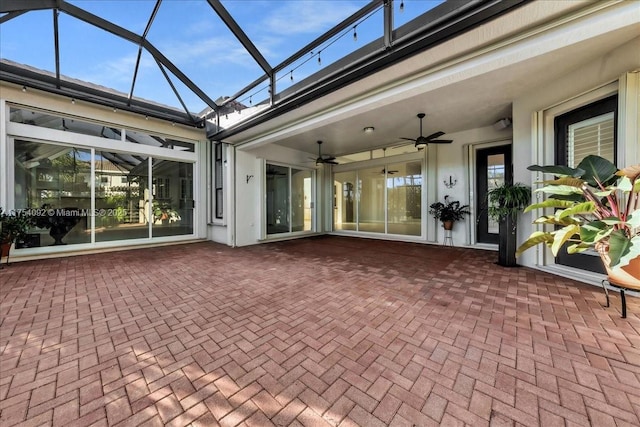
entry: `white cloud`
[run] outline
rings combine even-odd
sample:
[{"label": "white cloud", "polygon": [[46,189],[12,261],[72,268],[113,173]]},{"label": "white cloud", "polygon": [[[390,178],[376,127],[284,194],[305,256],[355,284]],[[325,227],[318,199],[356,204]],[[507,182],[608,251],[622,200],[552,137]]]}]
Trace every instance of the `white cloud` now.
[{"label": "white cloud", "polygon": [[239,42],[230,37],[212,37],[199,40],[195,42],[172,42],[160,49],[167,58],[179,67],[194,64],[198,64],[215,65],[232,63],[238,65],[251,66],[254,62],[248,53]]},{"label": "white cloud", "polygon": [[359,9],[357,5],[348,1],[342,1],[330,0],[320,1],[301,0],[293,2],[274,2],[274,4],[283,4],[264,19],[263,22],[266,33],[286,35],[290,37],[299,34],[305,34],[314,33],[319,35],[343,20]]}]

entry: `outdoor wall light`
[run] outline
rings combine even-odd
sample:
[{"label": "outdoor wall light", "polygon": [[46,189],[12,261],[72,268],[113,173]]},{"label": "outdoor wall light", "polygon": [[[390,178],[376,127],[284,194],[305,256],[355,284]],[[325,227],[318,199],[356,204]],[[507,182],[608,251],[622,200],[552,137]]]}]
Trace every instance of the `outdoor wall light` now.
[{"label": "outdoor wall light", "polygon": [[452,177],[453,176],[449,176],[449,178],[447,182],[446,178],[443,182],[446,188],[450,189],[450,188],[454,187],[457,183],[457,179]]},{"label": "outdoor wall light", "polygon": [[27,88],[26,90],[26,86],[22,86],[22,92],[26,92]]},{"label": "outdoor wall light", "polygon": [[370,126],[366,127],[362,130],[366,133],[370,133],[374,132],[375,128],[373,126]]}]

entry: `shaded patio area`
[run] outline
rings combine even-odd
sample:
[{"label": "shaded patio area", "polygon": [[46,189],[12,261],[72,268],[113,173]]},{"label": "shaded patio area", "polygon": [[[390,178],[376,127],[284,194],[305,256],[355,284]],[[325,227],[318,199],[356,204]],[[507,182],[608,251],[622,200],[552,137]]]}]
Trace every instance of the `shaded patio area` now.
[{"label": "shaded patio area", "polygon": [[442,425],[609,426],[640,425],[640,305],[635,297],[628,300],[628,319],[621,319],[619,295],[612,293],[612,306],[605,309],[602,289],[527,268],[505,268],[495,265],[496,252],[344,237],[326,236],[233,249],[210,242],[18,263],[0,271],[1,318],[0,425],[88,425],[301,426],[421,426]]}]

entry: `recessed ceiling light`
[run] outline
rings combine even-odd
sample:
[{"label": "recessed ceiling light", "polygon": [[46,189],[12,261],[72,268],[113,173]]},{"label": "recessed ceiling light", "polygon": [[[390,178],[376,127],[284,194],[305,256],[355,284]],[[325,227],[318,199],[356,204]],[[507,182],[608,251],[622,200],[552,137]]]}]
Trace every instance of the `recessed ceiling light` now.
[{"label": "recessed ceiling light", "polygon": [[365,133],[370,133],[374,132],[375,128],[372,126],[368,126],[363,129]]}]

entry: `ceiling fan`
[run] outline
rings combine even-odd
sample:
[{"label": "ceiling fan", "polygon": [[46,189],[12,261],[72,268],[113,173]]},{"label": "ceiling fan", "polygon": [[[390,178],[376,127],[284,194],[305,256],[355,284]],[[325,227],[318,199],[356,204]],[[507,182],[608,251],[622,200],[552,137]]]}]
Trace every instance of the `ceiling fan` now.
[{"label": "ceiling fan", "polygon": [[401,138],[401,139],[413,141],[415,142],[415,148],[421,148],[420,145],[427,145],[431,143],[436,144],[448,144],[454,142],[451,140],[444,140],[436,139],[445,134],[443,131],[436,132],[426,137],[422,135],[422,119],[426,116],[423,112],[416,115],[420,121],[420,136],[417,138]]},{"label": "ceiling fan", "polygon": [[399,172],[398,170],[389,170],[385,168],[383,168],[380,172],[380,174],[384,175],[385,173],[389,175],[392,175]]},{"label": "ceiling fan", "polygon": [[326,155],[322,155],[321,151],[321,147],[322,141],[317,141],[318,147],[318,157],[315,159],[316,165],[321,164],[331,164],[335,165],[340,164],[336,161],[334,156]]}]

